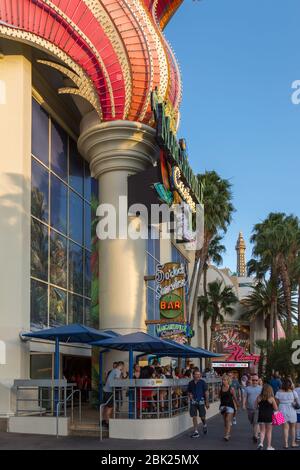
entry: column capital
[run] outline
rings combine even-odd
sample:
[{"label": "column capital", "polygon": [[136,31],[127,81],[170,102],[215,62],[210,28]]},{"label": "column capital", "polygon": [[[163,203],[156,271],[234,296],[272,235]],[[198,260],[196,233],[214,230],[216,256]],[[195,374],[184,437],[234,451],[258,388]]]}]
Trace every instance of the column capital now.
[{"label": "column capital", "polygon": [[81,123],[81,133],[78,142],[78,148],[82,156],[90,163],[90,167],[93,177],[97,178],[104,173],[123,170],[134,173],[141,171],[154,164],[158,157],[159,153],[159,148],[155,139],[155,130],[147,125],[141,123],[123,120],[119,120],[102,123],[99,123],[99,118],[92,112],[85,116]]}]

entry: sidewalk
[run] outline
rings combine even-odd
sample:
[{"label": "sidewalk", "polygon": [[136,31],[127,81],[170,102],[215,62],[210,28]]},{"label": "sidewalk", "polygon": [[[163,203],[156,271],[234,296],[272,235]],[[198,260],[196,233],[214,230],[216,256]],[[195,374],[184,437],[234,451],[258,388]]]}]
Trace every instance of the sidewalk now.
[{"label": "sidewalk", "polygon": [[[56,440],[56,437],[18,434],[0,433],[0,449],[22,450],[27,449],[45,450],[52,449],[79,450],[152,450],[256,450],[256,446],[252,441],[251,431],[245,411],[240,411],[238,415],[238,421],[237,425],[233,427],[231,440],[228,443],[223,440],[223,432],[222,419],[219,415],[213,418],[208,421],[208,434],[197,439],[190,439],[190,431],[173,439],[161,441],[160,440],[148,441],[104,439],[101,443],[98,438],[90,437],[61,437]],[[281,450],[283,446],[282,441],[282,430],[278,428],[274,428],[273,433],[273,445],[277,450]],[[300,449],[292,449],[298,451]]]}]

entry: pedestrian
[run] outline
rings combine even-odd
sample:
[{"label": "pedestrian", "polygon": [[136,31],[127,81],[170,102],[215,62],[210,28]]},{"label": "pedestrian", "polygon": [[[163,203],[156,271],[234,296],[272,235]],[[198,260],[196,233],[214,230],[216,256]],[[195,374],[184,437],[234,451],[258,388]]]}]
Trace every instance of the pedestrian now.
[{"label": "pedestrian", "polygon": [[282,383],[279,372],[277,371],[275,371],[270,381],[270,384],[273,390],[274,396],[276,395],[277,391],[281,388],[282,384]]},{"label": "pedestrian", "polygon": [[[300,409],[298,409],[296,410],[297,416],[296,434],[296,440],[299,441],[300,441]],[[297,393],[299,402],[300,404],[300,379],[298,378],[297,384],[295,389],[294,392]]]},{"label": "pedestrian", "polygon": [[[238,403],[240,403],[242,399],[242,389],[238,377],[237,373],[233,374],[231,382],[231,387],[233,387],[235,392],[236,398]],[[236,415],[237,411],[236,408],[232,419],[232,424],[235,425],[237,424]]]},{"label": "pedestrian", "polygon": [[202,379],[202,375],[199,369],[195,368],[193,371],[193,380],[190,381],[188,385],[188,394],[190,401],[190,415],[193,421],[194,431],[191,437],[194,438],[199,438],[198,423],[198,413],[202,423],[203,434],[207,434],[206,413],[206,409],[209,409],[209,405],[208,388],[207,383]]},{"label": "pedestrian", "polygon": [[224,440],[229,442],[230,436],[232,423],[232,419],[236,409],[238,408],[238,403],[237,401],[234,387],[231,386],[231,382],[230,378],[226,373],[222,377],[222,385],[220,391],[220,411],[223,417],[224,421],[224,426],[225,430],[224,435]]},{"label": "pedestrian", "polygon": [[296,410],[300,405],[298,395],[293,389],[293,384],[290,379],[285,378],[287,379],[283,379],[281,389],[276,393],[275,397],[277,401],[279,409],[285,418],[285,422],[283,425],[284,449],[288,449],[289,445],[289,434],[291,434],[291,447],[295,448],[300,446],[296,442],[296,432],[297,414]]},{"label": "pedestrian", "polygon": [[250,380],[250,384],[244,388],[243,401],[243,409],[247,409],[248,419],[252,427],[253,435],[253,440],[256,444],[258,441],[259,428],[258,423],[258,411],[256,407],[256,402],[257,398],[261,393],[263,387],[258,385],[259,378],[257,374],[253,374]]},{"label": "pedestrian", "polygon": [[271,385],[267,384],[264,384],[261,392],[256,401],[256,405],[258,409],[258,421],[260,432],[260,440],[258,446],[258,450],[263,450],[265,437],[267,442],[267,450],[274,450],[271,443],[272,439],[272,421],[273,413],[278,410],[278,408]]},{"label": "pedestrian", "polygon": [[[102,425],[108,426],[112,413],[113,405],[113,391],[114,383],[115,379],[120,379],[122,376],[124,368],[124,362],[119,360],[116,367],[111,370],[107,377],[105,385],[103,388],[104,393],[103,396],[103,402],[108,404],[104,408]],[[118,396],[117,398],[118,402],[119,400]]]}]

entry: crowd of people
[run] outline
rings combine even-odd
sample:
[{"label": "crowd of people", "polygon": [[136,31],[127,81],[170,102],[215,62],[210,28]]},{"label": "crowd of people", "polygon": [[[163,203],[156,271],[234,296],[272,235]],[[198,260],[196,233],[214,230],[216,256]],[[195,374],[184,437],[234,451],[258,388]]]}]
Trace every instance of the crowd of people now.
[{"label": "crowd of people", "polygon": [[[252,430],[252,440],[258,444],[258,450],[262,450],[266,440],[266,450],[273,450],[272,441],[272,435],[273,425],[281,425],[283,430],[283,445],[285,449],[289,448],[289,441],[292,448],[299,447],[300,435],[300,383],[294,384],[291,377],[280,377],[279,373],[275,372],[270,381],[264,381],[256,374],[244,374],[239,381],[237,375],[231,372],[222,376],[222,382],[219,395],[220,401],[220,412],[224,420],[224,439],[229,442],[232,427],[237,421],[237,413],[240,407],[247,411],[248,420]],[[192,385],[189,385],[191,403],[190,408],[190,415],[193,419],[194,431],[191,437],[195,438],[199,437],[197,418],[198,413],[203,425],[203,433],[207,434],[207,426],[205,420],[206,410],[209,406],[207,399],[207,388],[200,372],[194,370]]]},{"label": "crowd of people", "polygon": [[[232,428],[237,422],[239,409],[246,410],[249,423],[251,427],[253,442],[257,444],[257,450],[263,449],[265,444],[267,450],[274,450],[272,443],[272,431],[274,425],[281,425],[283,433],[283,447],[299,447],[300,435],[300,382],[295,384],[290,376],[282,377],[275,371],[271,379],[267,381],[259,377],[256,373],[239,375],[236,370],[222,375],[222,381],[219,392],[220,406],[219,410],[224,422],[224,441],[230,441]],[[198,418],[199,416],[203,434],[207,434],[206,413],[210,406],[207,379],[219,376],[218,372],[208,368],[203,373],[187,360],[185,367],[181,369],[177,367],[173,368],[169,365],[161,366],[156,358],[152,363],[143,367],[138,364],[134,364],[134,379],[189,379],[188,386],[185,393],[182,388],[172,388],[173,407],[179,406],[180,400],[186,397],[186,405],[189,401],[189,410],[193,425],[192,439],[200,436]],[[113,403],[112,396],[114,378],[128,378],[123,362],[115,362],[112,369],[107,375],[105,384],[103,401],[107,403],[104,412],[102,425],[107,426],[112,413]],[[146,414],[155,412],[157,403],[163,413],[168,401],[165,390],[157,391],[149,389],[143,389],[140,398],[137,402],[137,415],[143,410]]]}]

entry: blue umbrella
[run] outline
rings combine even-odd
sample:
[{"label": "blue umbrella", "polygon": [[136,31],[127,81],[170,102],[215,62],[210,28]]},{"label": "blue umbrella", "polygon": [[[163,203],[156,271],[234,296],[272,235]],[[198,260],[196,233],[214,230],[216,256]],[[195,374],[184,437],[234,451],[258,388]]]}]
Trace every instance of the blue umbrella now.
[{"label": "blue umbrella", "polygon": [[160,339],[159,337],[155,337],[146,333],[141,332],[137,332],[117,337],[91,343],[94,345],[129,352],[129,377],[133,378],[133,351],[138,351],[140,352],[167,356],[174,357],[217,357],[218,355],[205,350],[193,348],[190,346],[182,345],[173,341]]},{"label": "blue umbrella", "polygon": [[[182,347],[182,351],[180,352],[173,353],[169,356],[172,357],[185,357],[198,358],[202,358],[221,357],[225,355],[221,354],[218,354],[202,348],[195,348],[189,345],[183,344],[185,345],[179,344],[178,346]],[[173,346],[174,342],[175,341],[168,340],[166,339],[165,341]],[[160,354],[158,355],[162,356],[164,355]]]},{"label": "blue umbrella", "polygon": [[[71,324],[63,326],[39,330],[34,332],[22,334],[24,337],[45,339],[55,341],[55,350],[54,373],[54,379],[59,379],[60,360],[59,359],[59,342],[70,343],[82,343],[89,344],[94,341],[118,336],[118,334],[112,331],[105,332],[80,324]],[[101,380],[100,378],[99,390],[102,390]],[[100,377],[100,369],[99,371],[99,379]]]},{"label": "blue umbrella", "polygon": [[118,334],[111,331],[107,332],[100,331],[96,329],[79,324],[70,324],[68,325],[46,329],[44,329],[33,332],[23,334],[23,336],[30,338],[37,338],[50,340],[55,341],[55,353],[54,376],[55,379],[59,379],[59,342],[72,343],[82,343],[89,344],[94,341],[103,339],[107,339],[117,335]]}]

